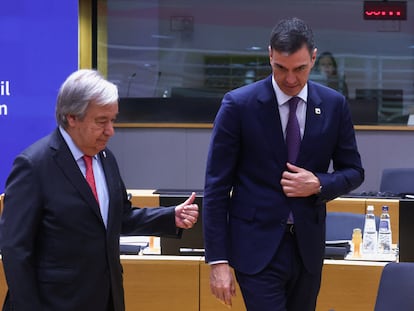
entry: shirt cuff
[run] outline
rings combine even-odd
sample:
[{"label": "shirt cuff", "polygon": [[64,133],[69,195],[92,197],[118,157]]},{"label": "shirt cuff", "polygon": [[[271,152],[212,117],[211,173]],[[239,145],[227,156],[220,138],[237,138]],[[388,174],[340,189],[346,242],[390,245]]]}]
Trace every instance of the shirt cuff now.
[{"label": "shirt cuff", "polygon": [[228,263],[228,261],[226,260],[218,260],[214,261],[208,262],[209,265],[213,265],[223,263]]}]

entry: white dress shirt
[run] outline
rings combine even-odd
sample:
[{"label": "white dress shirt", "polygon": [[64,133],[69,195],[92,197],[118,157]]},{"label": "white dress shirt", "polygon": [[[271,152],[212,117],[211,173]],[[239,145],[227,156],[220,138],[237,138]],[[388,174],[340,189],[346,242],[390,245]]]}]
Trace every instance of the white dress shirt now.
[{"label": "white dress shirt", "polygon": [[[92,158],[92,163],[95,182],[98,196],[99,200],[99,204],[102,218],[106,227],[107,223],[109,204],[109,198],[107,185],[106,180],[103,169],[100,159],[96,154]],[[60,126],[59,129],[82,173],[86,178],[86,167],[83,158],[84,153],[77,147],[68,133]]]},{"label": "white dress shirt", "polygon": [[[289,107],[288,102],[291,97],[283,93],[272,76],[272,83],[278,103],[278,107],[284,136],[286,139],[286,128],[288,120],[289,114]],[[306,118],[306,111],[307,107],[306,102],[308,94],[308,88],[307,83],[297,96],[301,99],[298,103],[296,113],[300,128],[301,138],[303,138],[305,128]]]}]

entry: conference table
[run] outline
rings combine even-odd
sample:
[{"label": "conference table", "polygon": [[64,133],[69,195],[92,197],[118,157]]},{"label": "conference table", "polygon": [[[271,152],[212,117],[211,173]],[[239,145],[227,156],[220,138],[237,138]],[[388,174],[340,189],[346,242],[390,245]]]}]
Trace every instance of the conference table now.
[{"label": "conference table", "polygon": [[[203,256],[174,256],[142,255],[120,255],[124,271],[124,282],[126,306],[126,310],[177,311],[212,311],[227,310],[229,309],[211,295],[209,285],[209,266],[205,264]],[[360,311],[373,310],[381,274],[385,262],[362,262],[339,260],[325,260],[323,271],[322,283],[316,310],[321,311],[333,310],[338,311]],[[245,310],[239,287],[234,298],[232,310],[239,311]],[[3,269],[0,269],[0,302],[4,298],[7,290]]]},{"label": "conference table", "polygon": [[[330,310],[343,311],[374,310],[377,292],[382,271],[387,262],[383,261],[339,260],[325,260],[323,268],[321,288],[318,298],[316,311],[326,311]],[[187,271],[198,275],[198,286],[193,293],[198,299],[194,309],[187,305],[186,310],[212,311],[217,310],[226,310],[227,308],[211,295],[209,285],[209,266],[204,263],[204,257],[188,256],[159,256],[157,260],[166,261],[167,265],[178,264],[172,258],[183,260],[188,267],[190,261],[197,264]],[[330,201],[327,205],[327,212],[335,211],[365,214],[367,205],[373,205],[375,214],[379,217],[382,205],[388,205],[393,231],[393,243],[397,243],[398,239],[399,213],[399,200],[379,198],[367,197],[363,198],[340,198]],[[159,206],[161,194],[154,194],[154,190],[128,190],[131,195],[132,205],[141,206]],[[233,300],[232,310],[245,310],[239,287],[237,289],[237,295]],[[183,286],[183,293],[188,294],[187,285],[192,284],[190,280],[186,280],[184,276],[179,273],[175,276]],[[125,276],[126,298],[127,305],[131,300],[128,288],[129,277]],[[163,308],[151,310],[176,310],[169,304]],[[194,303],[192,298],[187,297],[186,301]],[[151,258],[145,260],[156,260]]]},{"label": "conference table", "polygon": [[[124,271],[124,281],[126,305],[126,310],[176,311],[212,311],[227,310],[229,309],[211,295],[209,285],[209,266],[205,264],[203,256],[142,255],[120,255]],[[359,311],[373,310],[382,271],[387,262],[343,260],[325,260],[323,268],[321,288],[317,304],[316,311],[326,311],[330,310],[341,311]],[[347,211],[364,213],[368,204],[374,205],[377,213],[381,210],[381,206],[385,204],[390,207],[391,224],[393,228],[398,228],[398,200],[338,198],[328,203],[327,211]],[[151,207],[158,206],[160,197],[151,190],[127,190],[131,195],[133,205],[143,207]],[[237,294],[234,298],[232,310],[240,311],[245,309],[239,288],[237,286]],[[4,297],[7,287],[4,276],[3,269],[0,269],[0,300]],[[398,239],[398,230],[394,230],[395,233],[393,239]],[[0,204],[3,199],[0,195]]]}]

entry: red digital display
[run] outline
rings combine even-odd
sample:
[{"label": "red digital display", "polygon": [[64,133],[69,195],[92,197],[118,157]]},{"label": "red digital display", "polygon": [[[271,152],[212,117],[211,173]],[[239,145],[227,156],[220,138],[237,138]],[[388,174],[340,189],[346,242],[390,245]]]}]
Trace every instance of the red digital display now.
[{"label": "red digital display", "polygon": [[365,20],[407,20],[407,1],[364,1],[364,6],[363,15]]}]

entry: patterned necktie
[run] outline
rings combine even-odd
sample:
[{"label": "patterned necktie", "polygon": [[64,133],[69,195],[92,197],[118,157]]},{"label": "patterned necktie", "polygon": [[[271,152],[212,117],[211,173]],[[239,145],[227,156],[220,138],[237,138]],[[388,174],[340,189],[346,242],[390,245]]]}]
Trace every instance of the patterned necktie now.
[{"label": "patterned necktie", "polygon": [[289,116],[286,129],[286,140],[288,156],[288,163],[295,164],[299,152],[301,140],[300,129],[299,123],[296,114],[297,105],[300,99],[299,97],[293,97],[288,101],[289,105]]},{"label": "patterned necktie", "polygon": [[86,168],[86,176],[85,176],[88,183],[91,188],[94,195],[98,203],[99,203],[94,176],[92,164],[92,157],[87,155],[84,155],[83,158]]}]

